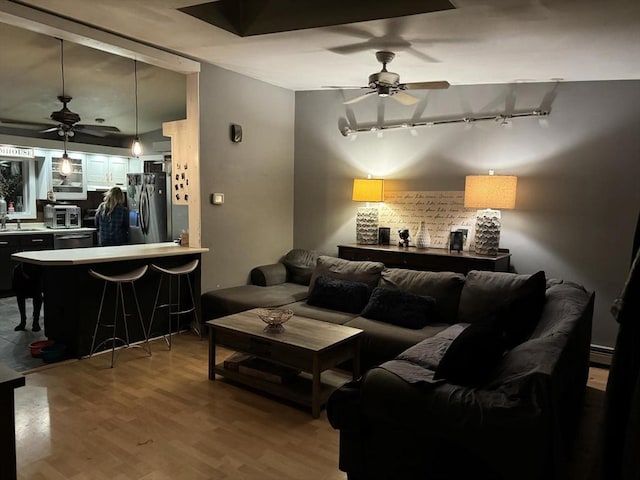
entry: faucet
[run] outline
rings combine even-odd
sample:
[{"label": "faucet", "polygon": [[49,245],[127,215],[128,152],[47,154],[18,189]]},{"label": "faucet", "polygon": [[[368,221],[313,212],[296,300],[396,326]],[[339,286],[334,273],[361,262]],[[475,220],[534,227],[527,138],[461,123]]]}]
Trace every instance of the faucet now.
[{"label": "faucet", "polygon": [[17,226],[17,230],[20,230],[21,228],[21,223],[20,218],[17,218],[16,220]]},{"label": "faucet", "polygon": [[6,227],[7,215],[3,213],[3,214],[0,215],[0,229],[2,230],[6,230]]}]

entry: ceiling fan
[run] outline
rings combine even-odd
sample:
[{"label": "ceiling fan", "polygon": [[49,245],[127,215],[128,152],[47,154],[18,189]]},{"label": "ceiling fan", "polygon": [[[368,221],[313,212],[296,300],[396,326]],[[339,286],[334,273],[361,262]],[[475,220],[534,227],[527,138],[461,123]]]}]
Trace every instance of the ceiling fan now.
[{"label": "ceiling fan", "polygon": [[92,125],[80,124],[78,123],[81,119],[79,115],[68,108],[68,104],[73,98],[64,94],[56,98],[64,105],[60,110],[51,113],[50,118],[59,124],[47,127],[39,133],[47,133],[57,131],[59,136],[64,136],[73,137],[77,131],[94,136],[104,137],[111,133],[119,133],[120,129],[114,126]]},{"label": "ceiling fan", "polygon": [[61,59],[62,95],[57,97],[62,104],[62,108],[51,113],[49,118],[57,123],[57,125],[39,123],[27,122],[16,120],[0,119],[0,127],[5,126],[24,129],[34,129],[39,130],[39,133],[48,133],[56,131],[60,137],[70,138],[74,136],[76,132],[81,132],[92,136],[105,137],[109,134],[115,133],[119,133],[120,129],[114,126],[92,125],[79,124],[81,117],[76,113],[70,110],[67,105],[72,101],[72,97],[65,94],[64,57],[63,40],[60,38]]},{"label": "ceiling fan", "polygon": [[404,91],[407,90],[445,89],[449,87],[449,83],[445,81],[418,82],[412,83],[400,83],[400,78],[398,74],[387,70],[387,64],[391,62],[395,56],[394,52],[386,51],[379,51],[375,53],[377,59],[383,66],[382,71],[371,74],[367,86],[358,87],[348,86],[331,86],[326,88],[353,89],[353,88],[362,89],[370,89],[370,91],[356,98],[343,102],[345,104],[352,104],[360,101],[374,94],[383,97],[389,96],[403,105],[413,105],[420,100]]}]

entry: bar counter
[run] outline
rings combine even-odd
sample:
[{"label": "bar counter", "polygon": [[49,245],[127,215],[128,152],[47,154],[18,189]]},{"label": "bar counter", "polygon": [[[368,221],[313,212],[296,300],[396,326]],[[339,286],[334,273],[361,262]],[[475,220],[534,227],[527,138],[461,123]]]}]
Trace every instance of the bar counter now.
[{"label": "bar counter", "polygon": [[[173,267],[184,264],[196,258],[201,260],[201,253],[209,252],[207,248],[181,246],[172,242],[163,243],[84,248],[61,250],[48,250],[21,252],[12,255],[13,260],[39,266],[42,274],[44,298],[44,331],[48,339],[66,345],[66,357],[81,357],[89,355],[104,283],[88,274],[90,269],[106,275],[115,275],[125,273],[144,265],[155,264],[162,267]],[[134,283],[141,308],[144,326],[148,328],[161,275],[151,269],[140,279]],[[130,287],[124,286],[125,304],[127,308],[129,336],[132,343],[143,340],[145,336],[138,319]],[[201,263],[191,276],[199,328],[202,324],[200,299],[201,295]],[[150,339],[168,332],[168,315],[163,312],[155,317]],[[103,317],[111,320],[114,316],[115,286],[109,284],[103,310]],[[181,301],[182,305],[191,303],[186,283],[182,283],[181,290]],[[167,302],[167,282],[164,280],[159,304]],[[190,327],[193,318],[181,318],[181,328]],[[96,344],[112,332],[99,332]],[[117,335],[124,338],[125,333],[120,320]]]}]

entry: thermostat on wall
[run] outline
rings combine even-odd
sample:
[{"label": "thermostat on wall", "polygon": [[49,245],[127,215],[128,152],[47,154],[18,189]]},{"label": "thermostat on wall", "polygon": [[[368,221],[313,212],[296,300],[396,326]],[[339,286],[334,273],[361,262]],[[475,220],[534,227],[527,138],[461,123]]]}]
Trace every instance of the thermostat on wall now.
[{"label": "thermostat on wall", "polygon": [[211,200],[211,204],[215,205],[219,205],[224,203],[224,194],[222,193],[213,193],[212,192],[210,202]]}]

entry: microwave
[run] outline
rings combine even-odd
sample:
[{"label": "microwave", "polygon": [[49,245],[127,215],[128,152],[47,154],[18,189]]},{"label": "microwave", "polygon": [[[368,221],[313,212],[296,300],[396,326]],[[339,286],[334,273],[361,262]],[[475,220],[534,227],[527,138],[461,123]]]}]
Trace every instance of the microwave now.
[{"label": "microwave", "polygon": [[44,223],[47,228],[57,229],[80,228],[82,221],[81,211],[80,207],[73,205],[55,205],[47,204],[44,208]]}]

